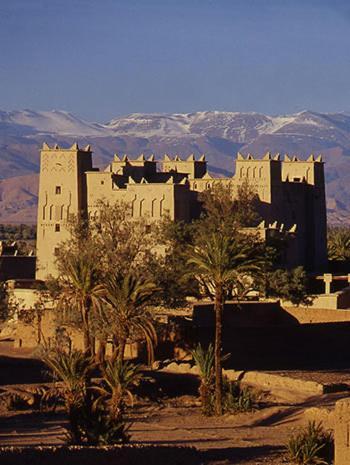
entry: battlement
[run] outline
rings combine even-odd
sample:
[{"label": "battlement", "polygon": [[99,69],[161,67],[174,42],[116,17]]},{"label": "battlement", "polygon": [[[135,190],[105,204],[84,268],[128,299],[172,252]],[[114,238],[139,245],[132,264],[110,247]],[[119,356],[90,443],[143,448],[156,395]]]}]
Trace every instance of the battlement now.
[{"label": "battlement", "polygon": [[157,162],[155,159],[154,155],[150,155],[147,160],[143,153],[137,159],[130,159],[125,153],[121,158],[118,154],[114,154],[113,162],[109,166],[108,170],[112,172],[119,175],[141,177],[146,177],[156,173],[157,169]]},{"label": "battlement", "polygon": [[236,162],[236,175],[237,179],[247,178],[253,182],[260,182],[261,179],[267,180],[273,184],[284,182],[302,182],[314,185],[323,184],[324,180],[322,155],[315,157],[312,153],[306,160],[302,160],[295,156],[290,157],[287,153],[282,160],[279,153],[272,155],[269,151],[261,158],[255,158],[250,152],[246,157],[238,152]]},{"label": "battlement", "polygon": [[187,159],[182,159],[177,155],[172,159],[169,155],[165,154],[162,163],[163,172],[175,172],[183,174],[188,174],[190,179],[202,178],[206,174],[207,170],[207,163],[204,155],[200,156],[201,157],[197,160],[194,154],[189,155]]},{"label": "battlement", "polygon": [[83,152],[92,153],[91,147],[92,146],[88,145],[83,149],[80,148],[77,142],[75,142],[71,147],[67,148],[64,148],[57,145],[59,144],[55,144],[53,145],[55,146],[51,147],[45,142],[44,141],[42,147],[41,151],[49,151],[72,152],[70,151]]}]

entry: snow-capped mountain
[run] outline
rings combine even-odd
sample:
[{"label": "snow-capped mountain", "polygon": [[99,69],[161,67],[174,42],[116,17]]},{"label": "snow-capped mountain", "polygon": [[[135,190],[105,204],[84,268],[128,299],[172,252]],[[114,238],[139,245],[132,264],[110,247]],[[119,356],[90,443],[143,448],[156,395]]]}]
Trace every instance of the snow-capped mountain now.
[{"label": "snow-capped mountain", "polygon": [[[329,203],[329,218],[333,221],[350,221],[350,126],[350,115],[343,113],[328,114],[305,111],[289,115],[272,116],[256,113],[209,111],[179,114],[145,114],[137,113],[114,118],[110,122],[99,123],[86,121],[65,111],[0,111],[0,178],[9,178],[38,172],[38,152],[43,141],[52,144],[70,145],[77,140],[81,145],[91,143],[95,153],[95,162],[101,166],[108,163],[115,152],[133,155],[153,153],[160,158],[165,152],[171,155],[206,154],[210,170],[219,174],[228,174],[233,172],[235,155],[238,150],[244,153],[250,152],[259,156],[267,151],[294,154],[303,158],[312,153],[323,153],[326,163],[327,190]],[[13,194],[20,183],[14,182],[5,184],[2,180],[0,187],[4,192],[0,201],[0,221],[17,220],[21,215],[17,211],[15,219],[10,216],[17,209]],[[11,184],[11,209],[6,209],[6,186]],[[35,185],[27,198],[34,213],[33,200],[35,193]],[[20,205],[17,210],[22,210],[25,200],[22,192]]]},{"label": "snow-capped mountain", "polygon": [[8,132],[8,134],[16,134],[20,135],[27,134],[49,134],[72,135],[87,135],[96,136],[104,134],[104,128],[95,123],[90,123],[76,117],[68,112],[55,110],[49,111],[40,111],[24,110],[22,111],[14,111],[8,112],[0,111],[0,130]]}]

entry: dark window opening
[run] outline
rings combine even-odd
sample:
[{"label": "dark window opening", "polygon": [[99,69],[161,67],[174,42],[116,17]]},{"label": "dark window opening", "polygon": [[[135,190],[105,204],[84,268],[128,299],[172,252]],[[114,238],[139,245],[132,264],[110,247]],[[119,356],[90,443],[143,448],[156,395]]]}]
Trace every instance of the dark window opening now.
[{"label": "dark window opening", "polygon": [[60,232],[60,224],[55,224],[55,232]]},{"label": "dark window opening", "polygon": [[61,186],[56,186],[55,191],[56,195],[59,194],[61,194]]}]

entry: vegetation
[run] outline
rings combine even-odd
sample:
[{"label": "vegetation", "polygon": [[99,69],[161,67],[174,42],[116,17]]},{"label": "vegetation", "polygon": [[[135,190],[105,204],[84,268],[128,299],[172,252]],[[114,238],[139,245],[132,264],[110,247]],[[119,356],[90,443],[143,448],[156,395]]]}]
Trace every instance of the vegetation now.
[{"label": "vegetation", "polygon": [[[174,306],[183,305],[189,296],[199,297],[204,295],[213,300],[215,315],[215,337],[214,352],[210,355],[198,352],[198,357],[213,356],[214,363],[213,378],[215,382],[215,411],[218,416],[223,412],[222,348],[222,325],[224,304],[227,299],[245,297],[250,290],[259,288],[264,280],[266,295],[274,296],[278,291],[294,302],[305,297],[304,287],[305,273],[298,269],[288,274],[282,270],[268,269],[272,254],[254,228],[260,220],[257,210],[257,196],[249,184],[244,182],[234,197],[230,186],[217,185],[201,194],[202,214],[199,219],[188,225],[181,222],[173,223],[168,218],[156,226],[150,226],[144,218],[132,219],[130,206],[123,203],[109,204],[101,201],[95,215],[86,222],[75,219],[71,225],[71,239],[63,244],[57,252],[58,277],[50,288],[58,303],[58,309],[63,321],[83,330],[85,352],[88,357],[93,353],[94,339],[99,339],[101,349],[97,359],[103,362],[106,342],[113,341],[113,361],[123,363],[126,344],[132,342],[145,341],[151,363],[157,338],[152,310],[152,306],[160,304]],[[203,396],[209,385],[204,375],[202,382]],[[280,280],[282,284],[281,289],[273,285]],[[267,271],[272,273],[266,281]]]},{"label": "vegetation", "polygon": [[106,277],[100,288],[102,295],[101,299],[103,304],[99,306],[95,319],[95,324],[100,327],[100,333],[105,333],[105,337],[112,336],[115,348],[114,357],[122,361],[124,360],[125,349],[127,341],[134,342],[141,338],[146,341],[150,364],[153,359],[154,345],[157,341],[157,335],[152,320],[152,315],[148,310],[148,306],[153,296],[157,292],[157,288],[153,282],[145,278],[137,276],[128,273],[124,275],[116,274]]},{"label": "vegetation", "polygon": [[[213,415],[216,411],[215,398],[214,356],[214,349],[211,343],[205,351],[199,343],[191,353],[198,369],[201,382],[199,389],[203,414],[207,416]],[[222,407],[223,412],[239,412],[248,411],[253,408],[254,400],[251,391],[247,388],[241,388],[240,382],[229,382],[224,376],[223,380]],[[223,356],[222,361],[229,357]]]},{"label": "vegetation", "polygon": [[263,291],[266,297],[270,297],[281,298],[291,302],[296,305],[305,304],[305,305],[309,304],[311,299],[308,293],[308,282],[306,273],[302,267],[298,267],[291,270],[279,269],[273,270],[265,274],[263,284],[264,288]]},{"label": "vegetation", "polygon": [[83,442],[84,438],[84,428],[82,422],[82,414],[88,402],[88,388],[91,369],[90,360],[82,352],[78,351],[65,352],[63,351],[50,351],[43,355],[42,359],[49,368],[55,380],[63,383],[56,391],[63,399],[70,425],[70,439],[72,443],[79,444]]},{"label": "vegetation", "polygon": [[58,262],[62,268],[57,283],[60,291],[57,297],[57,307],[66,314],[71,321],[77,321],[79,325],[81,323],[84,336],[84,350],[87,355],[92,355],[92,349],[91,324],[90,320],[91,312],[99,307],[100,303],[101,286],[99,284],[99,272],[93,252],[86,244],[82,243],[76,248],[72,248],[69,253],[65,253]]},{"label": "vegetation", "polygon": [[190,272],[192,268],[188,263],[186,253],[188,245],[193,243],[193,225],[180,221],[172,221],[169,217],[165,217],[160,223],[155,230],[158,241],[158,248],[162,252],[153,254],[153,258],[149,263],[149,268],[159,290],[156,297],[155,304],[162,305],[172,308],[181,307],[187,304],[187,297],[200,298],[200,292],[198,282]]},{"label": "vegetation", "polygon": [[334,443],[332,433],[328,432],[323,428],[322,423],[317,423],[313,421],[308,423],[307,427],[303,428],[291,437],[286,447],[290,460],[294,463],[300,465],[326,465],[332,461],[334,452]]},{"label": "vegetation", "polygon": [[67,412],[70,427],[69,436],[71,443],[76,444],[104,445],[129,441],[128,428],[125,418],[125,396],[132,398],[130,389],[140,378],[139,368],[127,362],[117,361],[110,361],[101,367],[102,379],[96,381],[92,379],[92,373],[96,366],[84,353],[76,350],[70,351],[55,350],[46,352],[42,358],[50,370],[55,381],[60,382],[53,388],[56,394],[62,398]]},{"label": "vegetation", "polygon": [[199,343],[192,352],[192,355],[198,369],[201,382],[199,389],[200,399],[201,399],[202,411],[204,415],[210,415],[212,412],[212,406],[214,379],[214,349],[211,343],[206,351],[205,351]]},{"label": "vegetation", "polygon": [[31,240],[36,240],[36,225],[18,224],[0,224],[0,240],[9,240],[13,241],[24,240],[22,241]]},{"label": "vegetation", "polygon": [[[262,244],[254,234],[242,234],[242,215],[236,216],[236,211],[241,212],[243,208],[238,208],[239,198],[233,203],[230,187],[219,186],[211,191],[207,191],[203,199],[204,214],[195,226],[194,245],[189,246],[188,255],[188,263],[193,266],[193,274],[206,294],[214,298],[215,324],[215,411],[217,415],[221,415],[223,410],[222,395],[222,329],[224,304],[230,294],[246,286],[247,280],[260,270],[263,262],[263,249]],[[248,203],[246,211],[250,210]]]},{"label": "vegetation", "polygon": [[346,261],[350,259],[350,228],[346,227],[333,227],[328,229],[328,259],[336,261]]},{"label": "vegetation", "polygon": [[224,379],[224,400],[223,405],[224,411],[235,412],[245,412],[250,411],[254,408],[254,404],[255,400],[251,390],[246,387],[242,388],[240,382],[230,382]]},{"label": "vegetation", "polygon": [[125,406],[125,398],[128,398],[131,404],[133,404],[133,396],[130,389],[139,382],[141,375],[139,366],[133,364],[129,362],[124,362],[119,359],[115,361],[107,361],[102,367],[102,383],[94,388],[98,395],[96,402],[97,405],[104,401],[108,406],[110,412],[111,418],[117,419],[124,410]]},{"label": "vegetation", "polygon": [[99,359],[104,360],[104,350],[107,340],[111,340],[114,346],[114,356],[123,359],[127,341],[133,342],[143,338],[146,342],[150,361],[153,355],[153,347],[157,340],[149,305],[159,289],[152,281],[148,264],[151,259],[152,236],[148,231],[145,219],[131,220],[128,204],[118,203],[111,205],[100,201],[98,214],[87,223],[77,218],[72,219],[70,226],[71,239],[63,243],[56,253],[56,261],[60,276],[50,282],[51,295],[56,299],[59,318],[62,324],[67,324],[75,328],[83,328],[85,352],[90,355],[93,351],[95,338],[99,339],[101,351],[98,355]]}]

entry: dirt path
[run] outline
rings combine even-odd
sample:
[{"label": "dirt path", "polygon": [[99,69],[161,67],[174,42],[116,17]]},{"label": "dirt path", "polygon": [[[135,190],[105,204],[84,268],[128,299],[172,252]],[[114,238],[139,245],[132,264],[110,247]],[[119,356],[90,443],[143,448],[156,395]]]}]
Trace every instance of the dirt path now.
[{"label": "dirt path", "polygon": [[[342,396],[333,394],[310,399],[301,405],[280,405],[270,406],[253,412],[234,415],[226,415],[221,418],[203,417],[198,407],[187,407],[152,405],[144,405],[136,407],[131,415],[132,425],[130,430],[132,442],[164,445],[168,444],[193,446],[204,452],[205,463],[223,465],[237,464],[244,465],[280,465],[289,463],[285,457],[284,446],[292,433],[298,426],[306,424],[308,419],[305,413],[311,408],[333,409],[334,403]],[[36,412],[26,413],[13,412],[0,417],[0,445],[63,444],[66,439],[65,432],[66,420],[62,412],[46,414]]]},{"label": "dirt path", "polygon": [[[248,414],[226,415],[221,418],[203,417],[193,397],[188,395],[180,398],[163,399],[161,403],[138,403],[131,416],[132,425],[130,429],[132,442],[158,444],[184,445],[193,446],[204,452],[205,463],[212,465],[277,465],[288,464],[284,451],[284,447],[289,437],[296,428],[307,423],[309,419],[323,420],[325,426],[332,428],[331,413],[337,400],[346,396],[350,393],[338,393],[315,397],[299,403],[276,403],[267,398],[264,407]],[[67,420],[62,412],[53,413],[27,412],[10,412],[3,409],[0,412],[0,445],[56,445],[65,443]],[[31,384],[43,382],[42,366],[38,360],[23,357],[17,352],[0,354],[0,385]],[[160,384],[171,398],[174,394],[171,390],[185,394],[186,390],[192,392],[197,390],[196,386],[190,386],[185,378],[161,374],[155,377],[156,385]],[[338,372],[324,373],[319,372],[316,376],[332,380],[339,379]],[[295,376],[308,377],[306,372],[295,372]],[[345,371],[343,380],[349,375]],[[184,380],[179,384],[178,377]]]}]

